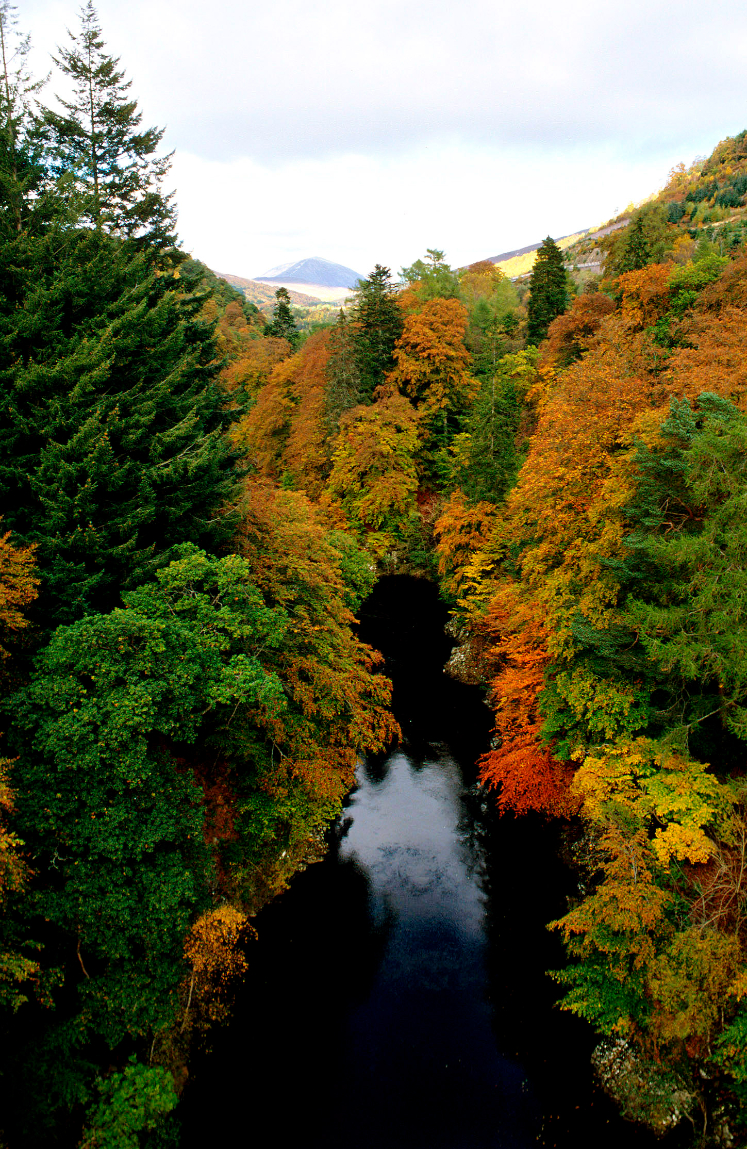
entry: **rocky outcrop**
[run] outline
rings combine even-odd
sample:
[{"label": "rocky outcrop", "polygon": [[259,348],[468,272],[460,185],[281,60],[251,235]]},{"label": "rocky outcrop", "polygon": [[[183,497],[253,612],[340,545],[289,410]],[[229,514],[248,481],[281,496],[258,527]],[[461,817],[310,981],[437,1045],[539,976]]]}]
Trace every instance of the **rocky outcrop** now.
[{"label": "rocky outcrop", "polygon": [[487,669],[485,663],[485,642],[453,618],[445,627],[446,634],[455,640],[456,644],[444,667],[444,672],[451,677],[467,685],[484,687],[487,683]]},{"label": "rocky outcrop", "polygon": [[643,1057],[624,1038],[607,1038],[592,1053],[592,1065],[604,1089],[615,1102],[625,1118],[644,1125],[660,1136],[674,1128],[685,1118],[693,1118],[700,1107],[693,1093],[689,1092],[672,1072]]}]

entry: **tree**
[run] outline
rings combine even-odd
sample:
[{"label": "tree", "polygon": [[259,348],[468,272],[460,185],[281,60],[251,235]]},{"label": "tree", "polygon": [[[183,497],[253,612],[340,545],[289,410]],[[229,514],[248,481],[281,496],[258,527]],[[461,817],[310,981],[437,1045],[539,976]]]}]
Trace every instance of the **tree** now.
[{"label": "tree", "polygon": [[355,354],[362,394],[365,401],[371,401],[377,388],[382,385],[394,366],[394,347],[401,333],[403,322],[389,268],[377,264],[369,277],[359,282],[356,300],[351,312],[351,320],[355,334]]},{"label": "tree", "polygon": [[538,344],[546,337],[549,326],[552,321],[565,312],[568,306],[568,285],[562,252],[549,235],[541,245],[538,251],[529,281],[530,295],[527,307],[528,321],[527,336],[529,343]]},{"label": "tree", "polygon": [[80,13],[80,33],[69,33],[73,47],[60,47],[56,62],[64,75],[71,79],[75,91],[70,99],[58,98],[65,112],[61,114],[46,108],[44,112],[55,173],[74,178],[81,197],[81,211],[99,231],[103,228],[158,250],[173,245],[174,213],[168,198],[161,195],[160,184],[169,168],[170,157],[155,157],[165,130],[152,128],[140,131],[142,116],[128,94],[131,84],[119,69],[119,60],[106,53],[93,0],[87,0]]},{"label": "tree", "polygon": [[457,299],[460,295],[460,284],[459,275],[443,260],[444,252],[434,249],[427,249],[426,260],[416,260],[412,266],[401,269],[401,278],[410,286],[415,288],[418,297],[423,303],[436,298]]},{"label": "tree", "polygon": [[616,233],[611,233],[609,237],[609,254],[605,271],[615,275],[642,269],[651,263],[661,261],[664,253],[670,245],[670,230],[668,226],[666,209],[662,203],[650,203],[644,205],[636,211],[627,227]]},{"label": "tree", "polygon": [[264,327],[264,336],[286,339],[294,351],[297,347],[299,339],[299,333],[292,313],[289,293],[285,287],[279,287],[275,293],[276,302],[273,311],[273,320]]},{"label": "tree", "polygon": [[92,610],[108,610],[117,602],[120,588],[148,577],[173,545],[189,540],[216,546],[232,529],[220,508],[234,487],[236,455],[224,434],[236,415],[222,403],[212,328],[200,318],[201,300],[183,296],[175,275],[154,269],[145,253],[132,253],[120,238],[90,229],[54,229],[37,241],[18,239],[19,251],[0,253],[0,492],[6,524],[24,544],[36,544],[41,587],[35,615],[45,626],[78,618]]},{"label": "tree", "polygon": [[39,579],[35,569],[35,563],[33,549],[14,546],[11,540],[10,531],[0,536],[0,682],[5,676],[5,668],[1,665],[8,657],[7,645],[19,631],[29,625],[25,610],[36,598]]},{"label": "tree", "polygon": [[139,1149],[142,1143],[139,1135],[156,1129],[160,1121],[176,1107],[178,1099],[171,1073],[161,1066],[148,1066],[138,1063],[133,1054],[122,1072],[115,1072],[98,1083],[98,1100],[90,1109],[80,1149]]},{"label": "tree", "polygon": [[471,408],[463,420],[464,430],[454,438],[452,449],[454,453],[453,477],[469,499],[502,502],[518,472],[520,460],[516,439],[529,381],[534,374],[536,353],[531,349],[505,356],[496,363],[494,371],[484,380]]},{"label": "tree", "polygon": [[41,143],[31,111],[32,102],[46,80],[34,81],[28,71],[27,60],[31,45],[29,36],[20,36],[15,31],[15,7],[7,0],[0,0],[0,53],[2,65],[0,93],[0,199],[6,234],[20,233],[29,214],[28,197],[32,190],[38,194],[44,174],[41,152]]},{"label": "tree", "polygon": [[411,403],[398,393],[369,405],[351,409],[343,417],[332,461],[332,469],[326,490],[329,500],[343,510],[355,530],[359,531],[374,554],[382,554],[400,542],[409,515],[417,514],[415,496],[418,486],[417,471],[414,457],[418,446],[418,420]]},{"label": "tree", "polygon": [[458,420],[468,407],[476,392],[476,382],[470,373],[470,356],[464,342],[467,325],[467,309],[456,299],[433,298],[424,304],[420,310],[407,315],[401,335],[394,350],[396,368],[390,378],[413,402],[420,416],[421,430],[422,465],[431,482],[442,482],[447,465],[446,452],[458,427]]},{"label": "tree", "polygon": [[360,371],[356,355],[356,331],[346,315],[342,307],[339,312],[337,323],[330,339],[330,353],[326,368],[327,385],[325,396],[325,422],[328,435],[333,436],[337,433],[341,416],[346,411],[360,403],[362,399]]}]

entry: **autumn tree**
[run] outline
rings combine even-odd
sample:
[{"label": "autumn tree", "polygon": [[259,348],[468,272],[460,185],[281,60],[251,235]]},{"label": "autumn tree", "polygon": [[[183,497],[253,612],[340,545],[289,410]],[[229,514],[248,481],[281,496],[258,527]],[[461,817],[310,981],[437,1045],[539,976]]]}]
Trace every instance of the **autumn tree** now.
[{"label": "autumn tree", "polygon": [[546,336],[550,323],[568,309],[568,284],[562,252],[549,235],[539,247],[529,280],[530,294],[527,309],[528,322],[527,331],[528,342],[538,345]]},{"label": "autumn tree", "polygon": [[424,470],[431,482],[438,482],[441,477],[438,472],[447,466],[445,453],[458,427],[458,421],[475,394],[476,384],[470,372],[470,356],[464,342],[467,325],[467,313],[463,305],[455,299],[434,298],[425,303],[421,309],[406,316],[401,336],[394,350],[396,366],[391,379],[414,403],[420,418],[423,456],[421,462]]},{"label": "autumn tree", "polygon": [[419,445],[417,416],[411,403],[401,395],[393,394],[371,405],[353,408],[343,416],[332,462],[332,467],[326,493],[333,506],[338,506],[375,555],[381,555],[401,542],[408,518],[417,514],[416,495],[418,483],[415,455]]}]

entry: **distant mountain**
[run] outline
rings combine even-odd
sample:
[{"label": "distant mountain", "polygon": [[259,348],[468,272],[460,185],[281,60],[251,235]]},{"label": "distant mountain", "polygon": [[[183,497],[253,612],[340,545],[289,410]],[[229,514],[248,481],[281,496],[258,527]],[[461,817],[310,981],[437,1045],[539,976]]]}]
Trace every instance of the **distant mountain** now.
[{"label": "distant mountain", "polygon": [[294,283],[310,286],[316,285],[332,288],[355,288],[358,280],[364,277],[350,268],[319,257],[311,257],[294,262],[280,265],[263,274],[253,277],[260,282],[284,284]]}]

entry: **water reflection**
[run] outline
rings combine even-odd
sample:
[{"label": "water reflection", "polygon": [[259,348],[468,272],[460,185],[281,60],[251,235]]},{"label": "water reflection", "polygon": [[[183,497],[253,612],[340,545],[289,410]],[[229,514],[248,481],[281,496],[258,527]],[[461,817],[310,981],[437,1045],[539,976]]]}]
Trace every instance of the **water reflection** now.
[{"label": "water reflection", "polygon": [[392,755],[378,770],[361,769],[358,788],[348,806],[349,825],[340,846],[340,860],[353,862],[366,874],[371,922],[387,928],[386,943],[366,1001],[351,1012],[347,1027],[350,1096],[370,1114],[358,1146],[486,1147],[535,1145],[540,1117],[520,1063],[499,1053],[492,1030],[485,964],[485,898],[480,884],[485,864],[463,800],[464,786],[459,764],[443,749],[420,763],[401,751]]}]

